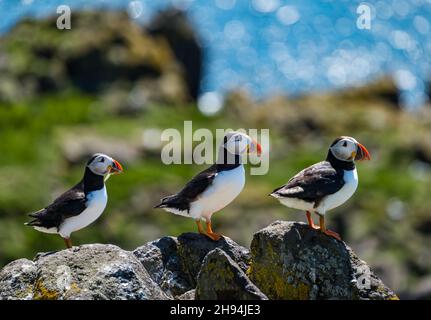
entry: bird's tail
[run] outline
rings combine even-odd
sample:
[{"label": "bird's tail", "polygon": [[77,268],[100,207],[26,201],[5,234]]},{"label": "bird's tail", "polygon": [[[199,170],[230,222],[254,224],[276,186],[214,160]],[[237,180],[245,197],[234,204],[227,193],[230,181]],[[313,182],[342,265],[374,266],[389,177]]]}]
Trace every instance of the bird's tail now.
[{"label": "bird's tail", "polygon": [[40,222],[41,223],[39,219],[40,214],[44,212],[45,210],[46,209],[41,209],[41,210],[34,212],[28,214],[29,217],[34,218],[31,221],[24,223],[24,225],[29,226],[40,226]]},{"label": "bird's tail", "polygon": [[40,225],[40,221],[36,219],[34,219],[28,222],[25,222],[24,225],[29,226],[38,226]]},{"label": "bird's tail", "polygon": [[164,208],[169,207],[169,205],[172,201],[176,199],[176,195],[170,195],[172,196],[168,196],[161,199],[159,204],[153,207],[156,208]]},{"label": "bird's tail", "polygon": [[270,196],[271,196],[275,198],[279,198],[280,196],[280,194],[278,192],[282,189],[284,188],[284,184],[283,186],[279,187],[274,190],[269,194],[267,195]]}]

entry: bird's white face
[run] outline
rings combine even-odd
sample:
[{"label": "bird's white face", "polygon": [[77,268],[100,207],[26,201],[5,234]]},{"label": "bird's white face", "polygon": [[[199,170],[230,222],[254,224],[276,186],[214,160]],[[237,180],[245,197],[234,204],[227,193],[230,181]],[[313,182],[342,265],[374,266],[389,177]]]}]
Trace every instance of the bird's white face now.
[{"label": "bird's white face", "polygon": [[335,157],[340,160],[345,161],[363,160],[364,159],[370,160],[370,156],[368,150],[362,145],[358,141],[351,137],[340,137],[331,145],[330,149]]},{"label": "bird's white face", "polygon": [[233,131],[226,134],[224,140],[225,142],[223,146],[229,153],[238,155],[242,155],[245,153],[255,153],[259,155],[261,154],[261,148],[260,144],[244,133],[238,132]]},{"label": "bird's white face", "polygon": [[95,154],[90,160],[87,165],[88,168],[94,173],[98,175],[105,176],[103,175],[120,173],[124,170],[123,169],[120,163],[114,159],[104,154]]}]

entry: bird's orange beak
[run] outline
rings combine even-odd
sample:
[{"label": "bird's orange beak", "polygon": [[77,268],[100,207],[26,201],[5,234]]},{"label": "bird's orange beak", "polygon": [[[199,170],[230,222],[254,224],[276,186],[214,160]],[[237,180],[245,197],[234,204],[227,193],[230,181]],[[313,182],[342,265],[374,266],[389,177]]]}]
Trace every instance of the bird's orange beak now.
[{"label": "bird's orange beak", "polygon": [[253,144],[253,148],[252,152],[251,152],[249,147],[248,151],[247,149],[248,153],[254,153],[254,152],[259,156],[260,156],[262,152],[262,148],[260,144],[255,140],[254,139],[252,140]]},{"label": "bird's orange beak", "polygon": [[113,159],[113,166],[110,167],[110,174],[118,174],[123,172],[123,168],[122,166],[117,160]]},{"label": "bird's orange beak", "polygon": [[371,160],[371,157],[369,152],[368,151],[362,144],[358,143],[357,151],[356,153],[355,160],[361,161],[359,160]]}]

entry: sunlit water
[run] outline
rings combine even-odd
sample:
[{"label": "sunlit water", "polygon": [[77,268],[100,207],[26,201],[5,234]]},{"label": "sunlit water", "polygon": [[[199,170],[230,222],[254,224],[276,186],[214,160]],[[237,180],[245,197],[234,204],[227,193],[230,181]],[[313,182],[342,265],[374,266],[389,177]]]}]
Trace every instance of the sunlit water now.
[{"label": "sunlit water", "polygon": [[[5,32],[23,17],[55,15],[57,6],[61,4],[69,5],[74,10],[88,8],[120,8],[127,9],[131,18],[145,24],[156,11],[170,5],[186,10],[206,50],[205,72],[202,81],[202,93],[201,106],[208,113],[214,113],[222,103],[223,92],[240,87],[247,90],[256,97],[264,97],[275,93],[294,94],[357,85],[385,74],[392,75],[401,91],[401,98],[406,107],[412,108],[422,105],[426,99],[426,83],[431,75],[430,61],[431,43],[431,0],[358,1],[350,0],[294,0],[290,1],[276,0],[145,0],[141,1],[109,0],[84,1],[79,0],[0,0],[0,32]],[[372,9],[371,29],[359,29],[357,25],[358,7],[363,2]]]}]

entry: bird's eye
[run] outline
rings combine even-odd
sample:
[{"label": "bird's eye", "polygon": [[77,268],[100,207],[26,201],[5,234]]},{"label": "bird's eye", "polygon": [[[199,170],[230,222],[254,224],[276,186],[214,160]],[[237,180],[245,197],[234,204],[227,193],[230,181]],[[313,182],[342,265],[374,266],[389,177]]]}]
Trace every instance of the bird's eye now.
[{"label": "bird's eye", "polygon": [[347,142],[345,141],[344,140],[343,147],[347,147]]},{"label": "bird's eye", "polygon": [[105,160],[105,158],[101,158],[100,161],[101,162],[103,163]]}]

